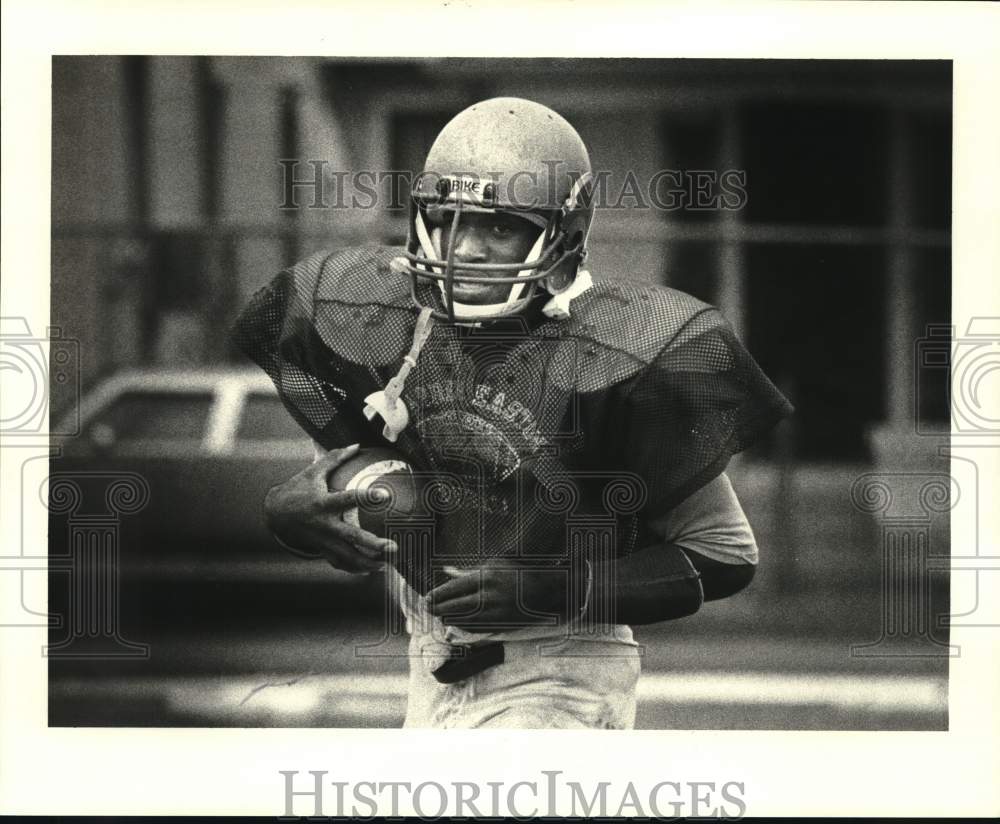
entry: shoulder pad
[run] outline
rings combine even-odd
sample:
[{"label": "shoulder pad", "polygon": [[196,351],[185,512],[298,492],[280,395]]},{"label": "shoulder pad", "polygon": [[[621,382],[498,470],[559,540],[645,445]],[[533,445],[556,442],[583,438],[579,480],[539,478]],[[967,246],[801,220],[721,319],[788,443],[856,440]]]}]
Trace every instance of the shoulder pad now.
[{"label": "shoulder pad", "polygon": [[377,246],[364,246],[316,253],[291,267],[290,271],[298,288],[306,290],[317,300],[330,300],[345,303],[368,304],[382,304],[392,306],[406,306],[409,300],[409,285],[404,277],[391,273],[389,262],[403,252],[400,248]]},{"label": "shoulder pad", "polygon": [[[390,247],[366,246],[316,254],[293,266],[288,272],[294,297],[289,309],[298,315],[298,321],[312,328],[331,351],[352,362],[370,361],[376,366],[396,361],[411,343],[414,314],[411,303],[409,281],[404,277],[391,271],[389,264],[402,250]],[[397,322],[387,323],[389,316]]]},{"label": "shoulder pad", "polygon": [[571,333],[591,338],[595,343],[619,349],[647,364],[701,313],[717,314],[711,306],[685,293],[669,288],[650,284],[615,281],[603,281],[596,284],[573,303],[573,314],[569,321]]},{"label": "shoulder pad", "polygon": [[578,362],[577,387],[580,391],[594,391],[626,381],[657,360],[661,353],[710,328],[726,324],[721,315],[711,306],[683,292],[649,284],[602,280],[572,303],[572,314],[562,331],[566,339],[574,341]]}]

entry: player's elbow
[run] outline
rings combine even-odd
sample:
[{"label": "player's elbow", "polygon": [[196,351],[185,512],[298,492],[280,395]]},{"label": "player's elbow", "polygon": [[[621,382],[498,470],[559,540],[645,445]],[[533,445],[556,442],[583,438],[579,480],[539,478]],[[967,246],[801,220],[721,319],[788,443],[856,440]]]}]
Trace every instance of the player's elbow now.
[{"label": "player's elbow", "polygon": [[738,564],[720,564],[707,575],[703,572],[702,577],[705,601],[717,600],[729,597],[743,590],[750,584],[756,573],[756,564],[740,563]]},{"label": "player's elbow", "polygon": [[724,562],[707,556],[698,552],[687,549],[687,554],[695,568],[699,573],[705,601],[711,601],[729,597],[746,588],[752,580],[756,571],[756,564],[746,560],[728,560]]}]

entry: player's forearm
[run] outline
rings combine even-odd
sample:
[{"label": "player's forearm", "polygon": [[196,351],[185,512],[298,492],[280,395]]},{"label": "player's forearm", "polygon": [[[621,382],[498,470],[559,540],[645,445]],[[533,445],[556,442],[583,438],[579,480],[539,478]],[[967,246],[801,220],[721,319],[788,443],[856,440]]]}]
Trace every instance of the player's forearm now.
[{"label": "player's forearm", "polygon": [[637,551],[626,557],[612,561],[592,564],[592,582],[588,615],[591,620],[612,623],[635,624],[648,624],[685,617],[698,611],[704,599],[700,575],[686,555],[679,547],[660,545]]},{"label": "player's forearm", "polygon": [[609,622],[637,625],[648,624],[685,617],[698,611],[704,601],[727,597],[745,587],[753,576],[753,566],[748,564],[723,564],[677,546],[657,544],[613,562],[592,565],[592,586],[588,613],[591,618]]}]

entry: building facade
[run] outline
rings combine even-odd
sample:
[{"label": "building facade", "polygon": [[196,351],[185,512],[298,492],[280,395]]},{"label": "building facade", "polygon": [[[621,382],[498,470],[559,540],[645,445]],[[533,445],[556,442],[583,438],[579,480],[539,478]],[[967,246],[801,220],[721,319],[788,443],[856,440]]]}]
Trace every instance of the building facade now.
[{"label": "building facade", "polygon": [[360,243],[400,242],[405,234],[405,185],[443,123],[476,99],[504,95],[529,97],[556,108],[579,129],[604,182],[588,262],[595,276],[638,278],[675,286],[720,306],[762,365],[798,406],[795,421],[758,450],[763,459],[842,463],[874,460],[872,431],[911,432],[915,417],[943,424],[947,413],[945,374],[915,370],[915,345],[931,331],[947,335],[950,318],[951,64],[881,61],[528,60],[371,59],[155,57],[62,57],[53,60],[53,323],[80,340],[85,386],[124,365],[197,365],[235,360],[225,332],[246,298],[285,265],[314,250]]}]

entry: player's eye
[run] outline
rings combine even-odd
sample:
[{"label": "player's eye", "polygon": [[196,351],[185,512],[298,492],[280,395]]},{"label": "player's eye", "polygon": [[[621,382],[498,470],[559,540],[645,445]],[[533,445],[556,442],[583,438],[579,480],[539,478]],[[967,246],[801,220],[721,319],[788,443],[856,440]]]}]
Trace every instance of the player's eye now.
[{"label": "player's eye", "polygon": [[514,230],[510,224],[505,222],[495,222],[492,227],[492,234],[497,237],[506,238],[512,235]]}]

